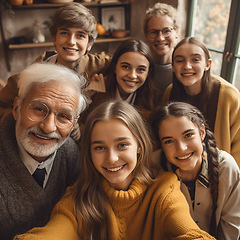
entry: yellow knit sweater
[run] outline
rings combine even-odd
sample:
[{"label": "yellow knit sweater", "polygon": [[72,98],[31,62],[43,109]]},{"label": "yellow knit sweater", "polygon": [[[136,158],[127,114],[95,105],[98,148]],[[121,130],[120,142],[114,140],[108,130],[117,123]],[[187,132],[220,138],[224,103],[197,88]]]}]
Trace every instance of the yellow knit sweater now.
[{"label": "yellow knit sweater", "polygon": [[[180,190],[180,184],[175,174],[168,172],[164,172],[152,186],[148,187],[135,179],[132,183],[127,191],[119,191],[112,188],[105,179],[103,182],[103,186],[111,205],[109,209],[108,228],[109,240],[118,240],[122,239],[131,240],[143,240],[190,239],[214,239],[205,232],[199,229],[190,216],[188,204]],[[73,201],[72,196],[61,200],[56,206],[53,211],[50,222],[43,228],[35,228],[27,233],[22,235],[16,236],[14,240],[30,239],[33,240],[75,240],[80,239],[77,234],[78,225],[73,210]],[[79,229],[81,232],[85,229]]]},{"label": "yellow knit sweater", "polygon": [[[240,168],[240,94],[238,90],[231,84],[225,80],[218,76],[214,75],[214,78],[218,79],[221,84],[219,94],[215,124],[214,129],[214,133],[216,140],[218,148],[227,152],[231,154],[235,159]],[[166,90],[163,96],[162,100],[162,104],[166,104],[169,100],[170,95],[172,88],[172,83]]]}]

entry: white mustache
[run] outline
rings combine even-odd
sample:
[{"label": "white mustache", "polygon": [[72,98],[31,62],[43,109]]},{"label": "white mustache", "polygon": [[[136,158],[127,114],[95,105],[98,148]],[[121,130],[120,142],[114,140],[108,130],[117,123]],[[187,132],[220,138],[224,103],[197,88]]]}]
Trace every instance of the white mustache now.
[{"label": "white mustache", "polygon": [[45,133],[42,129],[35,126],[30,127],[27,131],[28,135],[30,133],[35,133],[33,134],[39,135],[43,137],[50,138],[54,138],[58,140],[62,139],[61,135],[58,133],[57,132]]}]

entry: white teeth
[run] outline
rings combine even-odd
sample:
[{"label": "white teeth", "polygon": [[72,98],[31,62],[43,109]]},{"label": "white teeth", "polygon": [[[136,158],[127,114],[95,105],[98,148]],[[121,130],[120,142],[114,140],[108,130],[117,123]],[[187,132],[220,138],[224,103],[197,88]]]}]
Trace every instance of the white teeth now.
[{"label": "white teeth", "polygon": [[195,74],[191,73],[186,73],[181,75],[185,76],[193,76]]},{"label": "white teeth", "polygon": [[132,86],[132,87],[136,85],[138,83],[135,82],[125,81],[128,86]]},{"label": "white teeth", "polygon": [[66,50],[72,52],[76,52],[78,50],[65,48]]},{"label": "white teeth", "polygon": [[108,170],[112,172],[114,172],[118,171],[123,168],[123,166],[119,166],[121,167],[113,168],[108,169],[110,168],[105,168]]},{"label": "white teeth", "polygon": [[184,160],[188,158],[193,154],[191,153],[189,154],[181,157],[177,157],[177,159]]},{"label": "white teeth", "polygon": [[48,140],[52,138],[48,138],[37,134],[35,134],[37,137],[43,139]]}]

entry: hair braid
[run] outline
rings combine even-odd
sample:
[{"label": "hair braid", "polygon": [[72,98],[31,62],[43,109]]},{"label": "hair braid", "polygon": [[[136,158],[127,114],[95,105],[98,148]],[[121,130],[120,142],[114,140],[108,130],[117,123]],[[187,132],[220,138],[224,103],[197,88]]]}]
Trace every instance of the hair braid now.
[{"label": "hair braid", "polygon": [[212,199],[212,212],[210,226],[210,234],[215,237],[217,237],[217,236],[216,213],[218,197],[219,174],[218,167],[219,163],[218,162],[218,152],[215,139],[213,134],[207,127],[206,132],[205,142],[207,151],[208,169],[208,173],[210,188]]}]

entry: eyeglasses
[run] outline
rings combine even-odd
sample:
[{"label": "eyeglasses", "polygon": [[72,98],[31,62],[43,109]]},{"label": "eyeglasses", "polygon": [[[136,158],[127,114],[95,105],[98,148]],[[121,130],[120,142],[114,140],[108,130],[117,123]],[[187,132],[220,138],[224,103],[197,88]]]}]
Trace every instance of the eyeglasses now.
[{"label": "eyeglasses", "polygon": [[[48,117],[51,112],[49,108],[45,103],[38,101],[34,101],[30,103],[27,108],[27,117],[32,121],[36,122],[40,122],[44,120]],[[71,111],[65,110],[61,110],[63,111],[56,112],[54,113],[55,117],[55,123],[57,127],[62,128],[69,128],[73,126],[78,118],[78,115],[76,118]]]},{"label": "eyeglasses", "polygon": [[148,37],[153,39],[159,36],[159,32],[162,32],[162,35],[166,38],[171,36],[173,30],[177,28],[167,27],[166,27],[160,30],[156,29],[152,29],[148,31],[147,35]]}]

